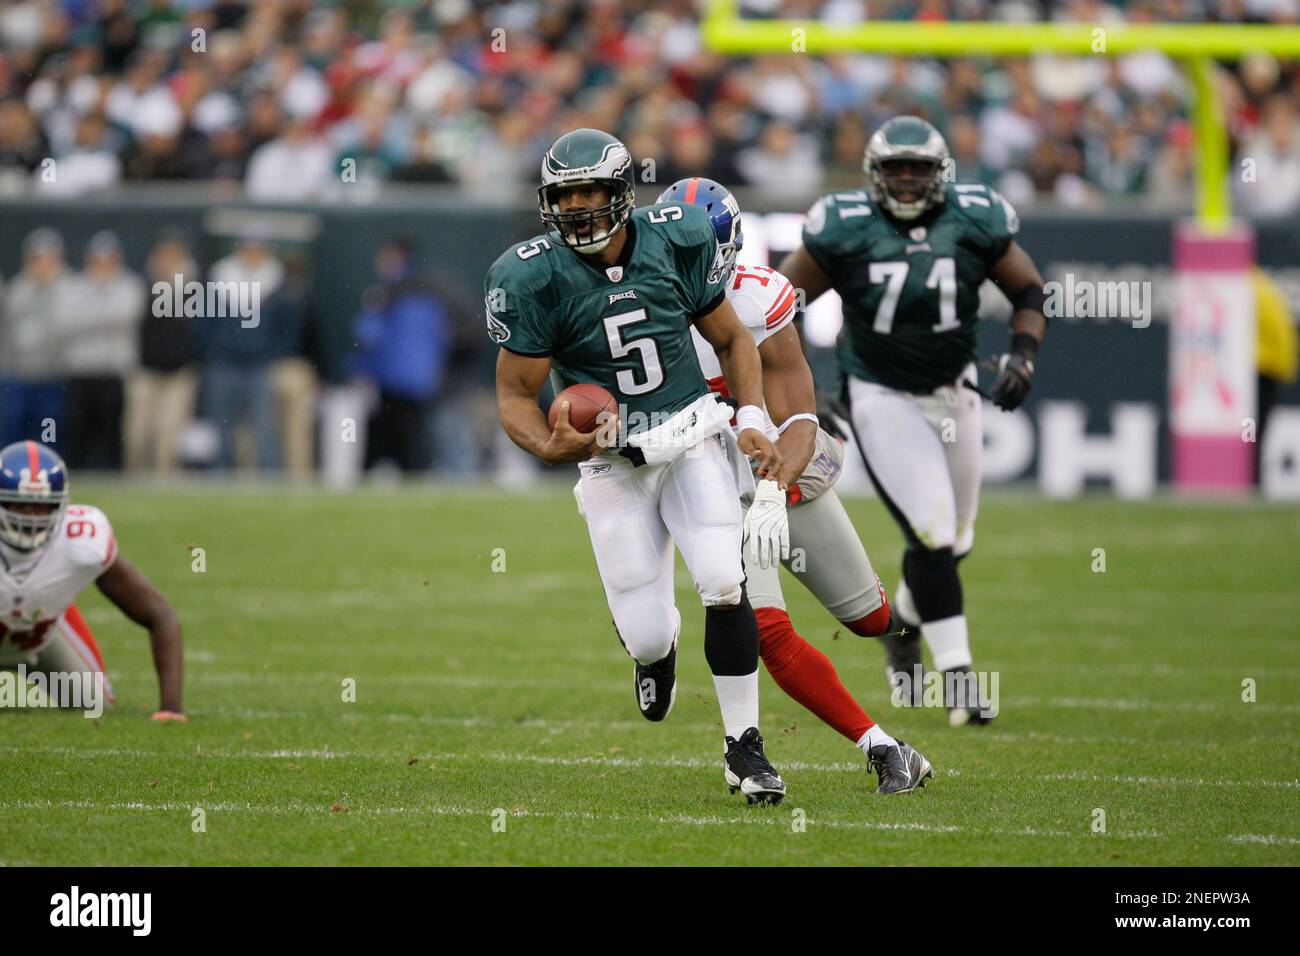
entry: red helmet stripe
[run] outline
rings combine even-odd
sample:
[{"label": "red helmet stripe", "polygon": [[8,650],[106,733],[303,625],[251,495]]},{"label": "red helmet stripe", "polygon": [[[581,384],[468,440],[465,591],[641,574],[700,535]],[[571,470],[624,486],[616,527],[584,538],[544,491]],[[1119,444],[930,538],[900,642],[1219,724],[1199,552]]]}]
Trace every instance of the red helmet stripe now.
[{"label": "red helmet stripe", "polygon": [[694,202],[700,179],[697,177],[690,180],[685,194],[684,201],[687,204],[693,204]]},{"label": "red helmet stripe", "polygon": [[40,470],[38,450],[36,443],[28,439],[26,442],[30,475],[32,481],[36,480]]}]

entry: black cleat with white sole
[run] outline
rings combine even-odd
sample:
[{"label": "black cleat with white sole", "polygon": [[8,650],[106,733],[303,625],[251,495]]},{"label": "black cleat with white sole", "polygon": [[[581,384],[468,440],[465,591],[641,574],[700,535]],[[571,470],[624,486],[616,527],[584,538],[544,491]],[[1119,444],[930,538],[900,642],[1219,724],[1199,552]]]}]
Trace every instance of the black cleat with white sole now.
[{"label": "black cleat with white sole", "polygon": [[753,726],[744,731],[739,739],[726,736],[726,747],[724,777],[731,793],[742,792],[750,804],[761,803],[778,804],[786,794],[786,786],[766,757],[763,748],[763,740],[757,728]]},{"label": "black cleat with white sole", "polygon": [[895,615],[890,622],[890,629],[880,638],[887,654],[886,675],[890,690],[893,706],[922,707],[924,671],[919,627],[905,624]]},{"label": "black cleat with white sole", "polygon": [[948,713],[949,725],[953,727],[986,725],[993,720],[993,715],[980,689],[976,675],[967,665],[943,672],[945,701]]},{"label": "black cleat with white sole", "polygon": [[881,794],[906,793],[925,785],[927,779],[933,776],[932,765],[921,753],[900,739],[893,744],[880,744],[869,751],[870,768],[878,775],[879,783],[876,793]]},{"label": "black cleat with white sole", "polygon": [[646,665],[636,662],[634,675],[636,696],[639,709],[646,719],[655,722],[661,721],[667,717],[673,706],[676,694],[676,682],[675,667],[677,648],[675,643],[672,649],[662,660]]}]

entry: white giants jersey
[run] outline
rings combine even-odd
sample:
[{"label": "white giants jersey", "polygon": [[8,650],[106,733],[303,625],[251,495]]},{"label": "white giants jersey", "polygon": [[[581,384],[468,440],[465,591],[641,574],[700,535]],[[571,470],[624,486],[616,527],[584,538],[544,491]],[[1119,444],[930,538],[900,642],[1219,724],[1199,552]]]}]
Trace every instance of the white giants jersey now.
[{"label": "white giants jersey", "polygon": [[15,550],[7,547],[0,548],[0,666],[22,663],[34,664],[37,656],[56,636],[53,626],[86,586],[96,579],[115,562],[117,552],[112,528],[103,512],[94,506],[70,505],[48,543],[36,555],[32,562],[14,563]]},{"label": "white giants jersey", "polygon": [[[754,336],[756,346],[791,323],[796,313],[796,293],[790,281],[771,267],[738,264],[726,290],[727,297],[745,328]],[[711,390],[725,397],[730,397],[718,358],[712,347],[692,325],[692,333],[700,366]],[[764,409],[765,430],[769,439],[775,441],[778,436],[775,426]]]}]

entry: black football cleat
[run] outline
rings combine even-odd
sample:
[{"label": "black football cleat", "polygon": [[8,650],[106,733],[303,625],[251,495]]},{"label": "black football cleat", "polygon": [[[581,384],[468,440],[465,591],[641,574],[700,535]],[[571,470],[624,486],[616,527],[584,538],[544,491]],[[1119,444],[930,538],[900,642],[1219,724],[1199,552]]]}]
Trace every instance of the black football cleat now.
[{"label": "black football cleat", "polygon": [[922,648],[919,628],[904,623],[895,615],[890,622],[890,628],[880,639],[886,651],[886,675],[890,690],[890,699],[895,706],[912,707],[922,707],[925,669],[922,660]]},{"label": "black football cleat", "polygon": [[730,736],[726,737],[726,747],[724,776],[730,793],[742,792],[750,804],[762,803],[779,804],[786,792],[785,784],[765,756],[762,738],[756,726],[746,729],[738,741]]},{"label": "black football cleat", "polygon": [[639,709],[646,719],[655,722],[664,720],[672,710],[676,694],[676,684],[675,667],[677,648],[675,643],[672,649],[662,660],[646,665],[636,662],[634,671],[636,696]]},{"label": "black football cleat", "polygon": [[953,727],[986,725],[993,720],[986,702],[981,694],[976,675],[967,665],[943,673],[945,702],[948,712],[949,725]]},{"label": "black football cleat", "polygon": [[933,776],[932,765],[921,753],[900,739],[893,744],[880,744],[869,751],[870,768],[876,772],[879,779],[877,794],[906,793],[925,785],[927,779]]}]

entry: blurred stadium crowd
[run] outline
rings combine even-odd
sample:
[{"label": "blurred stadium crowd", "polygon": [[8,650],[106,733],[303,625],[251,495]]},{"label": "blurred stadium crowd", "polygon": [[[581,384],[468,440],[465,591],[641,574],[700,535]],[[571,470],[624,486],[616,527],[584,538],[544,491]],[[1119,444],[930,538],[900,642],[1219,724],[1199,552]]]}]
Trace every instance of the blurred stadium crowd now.
[{"label": "blurred stadium crowd", "polygon": [[[944,61],[863,56],[726,59],[703,50],[699,35],[700,4],[685,0],[553,0],[312,3],[308,0],[20,0],[0,8],[0,191],[80,195],[125,181],[207,180],[255,199],[297,201],[325,198],[353,182],[377,185],[392,181],[451,183],[477,199],[500,198],[533,183],[539,154],[558,133],[582,125],[612,130],[626,140],[649,181],[666,184],[684,174],[704,173],[732,186],[755,186],[774,202],[802,202],[818,190],[859,185],[861,150],[870,131],[889,115],[912,111],[935,121],[950,139],[959,179],[994,184],[1014,202],[1086,207],[1113,201],[1186,205],[1192,165],[1188,88],[1176,65],[1163,55]],[[844,24],[869,19],[1061,20],[1088,23],[1194,21],[1297,22],[1300,0],[1065,0],[1051,3],[1028,0],[746,0],[745,15],[819,18]],[[1262,189],[1240,189],[1242,211],[1263,216],[1300,209],[1300,67],[1259,54],[1225,70],[1221,86],[1237,155],[1254,159]]]},{"label": "blurred stadium crowd", "polygon": [[[82,250],[69,250],[57,230],[43,226],[24,237],[22,268],[0,287],[0,445],[34,436],[56,447],[72,467],[167,474],[188,466],[282,471],[295,478],[309,477],[320,467],[345,483],[380,463],[407,473],[471,474],[479,469],[495,437],[491,399],[482,386],[491,376],[475,359],[491,353],[483,344],[476,312],[453,289],[422,274],[411,242],[397,238],[374,250],[374,275],[348,328],[352,346],[343,383],[325,383],[318,374],[319,330],[303,261],[251,230],[205,268],[200,266],[187,236],[179,231],[160,231],[139,274],[125,258],[119,238],[111,231],[96,232]],[[182,305],[188,282],[257,290],[256,310],[214,318],[190,315]],[[319,441],[320,419],[346,424]]]},{"label": "blurred stadium crowd", "polygon": [[[703,4],[686,0],[319,2],[308,0],[22,0],[0,4],[0,198],[89,196],[128,183],[203,182],[207,198],[278,202],[364,201],[391,182],[444,184],[475,203],[529,206],[541,153],[558,134],[581,125],[609,129],[626,140],[648,189],[700,173],[752,192],[768,207],[800,208],[820,190],[861,187],[861,156],[869,133],[889,116],[912,111],[933,120],[948,136],[960,180],[992,183],[1018,205],[1187,209],[1193,192],[1189,89],[1176,64],[1157,53],[1121,57],[926,60],[866,56],[722,58],[702,49],[698,22]],[[487,390],[492,352],[478,324],[479,307],[422,275],[408,242],[374,249],[374,277],[351,320],[347,384],[322,381],[311,277],[291,254],[251,235],[200,265],[193,234],[157,231],[147,260],[127,262],[119,238],[106,231],[74,250],[51,228],[26,236],[19,270],[0,278],[0,441],[42,435],[54,408],[59,447],[76,467],[170,471],[183,464],[352,474],[386,459],[404,471],[470,474],[509,459]],[[1300,0],[1062,0],[744,0],[743,15],[854,23],[872,19],[1115,22],[1193,21],[1298,22]],[[1252,159],[1257,187],[1238,182],[1237,210],[1258,217],[1300,212],[1300,66],[1258,54],[1222,70],[1221,87],[1236,159]],[[157,316],[151,285],[175,277],[255,283],[264,297],[255,329]],[[314,432],[317,421],[360,421],[354,462],[327,461],[341,444]]]}]

